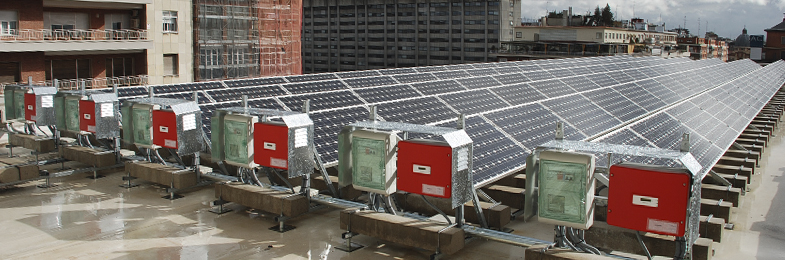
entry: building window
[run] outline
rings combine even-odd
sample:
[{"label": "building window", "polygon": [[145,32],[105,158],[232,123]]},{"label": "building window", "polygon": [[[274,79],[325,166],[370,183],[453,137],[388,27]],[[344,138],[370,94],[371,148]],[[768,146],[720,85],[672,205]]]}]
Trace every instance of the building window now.
[{"label": "building window", "polygon": [[0,83],[6,83],[19,82],[21,77],[20,62],[0,62]]},{"label": "building window", "polygon": [[164,62],[164,76],[178,76],[179,74],[178,61],[178,55],[176,54],[164,54],[163,58]]},{"label": "building window", "polygon": [[522,32],[516,32],[516,38],[522,38]]},{"label": "building window", "polygon": [[596,35],[596,39],[602,39],[603,34],[601,32],[597,32]]},{"label": "building window", "polygon": [[201,65],[206,66],[216,66],[220,64],[219,54],[219,50],[215,49],[202,49],[201,51],[200,49],[201,55]]},{"label": "building window", "polygon": [[163,11],[163,32],[168,33],[172,33],[177,32],[177,12],[175,11]]},{"label": "building window", "polygon": [[18,28],[18,20],[16,11],[0,11],[0,35],[15,35]]},{"label": "building window", "polygon": [[106,77],[113,77],[130,76],[134,76],[134,62],[132,58],[106,58]]},{"label": "building window", "polygon": [[92,78],[91,72],[90,61],[89,59],[70,59],[66,60],[45,60],[45,72],[46,80],[59,79],[69,79]]}]

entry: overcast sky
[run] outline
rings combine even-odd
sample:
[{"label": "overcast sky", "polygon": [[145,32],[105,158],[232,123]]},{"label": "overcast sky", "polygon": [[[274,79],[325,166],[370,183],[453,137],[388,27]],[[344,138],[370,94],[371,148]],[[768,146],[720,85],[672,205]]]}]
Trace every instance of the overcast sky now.
[{"label": "overcast sky", "polygon": [[[645,19],[653,23],[659,23],[661,15],[662,22],[666,22],[666,28],[671,29],[684,24],[686,15],[686,26],[694,35],[700,31],[700,36],[704,36],[708,22],[708,30],[713,31],[723,37],[734,39],[740,34],[745,25],[751,35],[759,34],[765,35],[764,29],[769,28],[783,21],[783,13],[785,9],[785,0],[634,0],[557,0],[553,1],[541,0],[522,0],[522,17],[527,18],[541,18],[547,11],[565,10],[572,5],[574,14],[584,14],[588,11],[592,12],[596,6],[604,7],[608,3],[618,19],[619,17],[626,20],[636,16]],[[698,19],[700,19],[700,30],[698,26]]]}]

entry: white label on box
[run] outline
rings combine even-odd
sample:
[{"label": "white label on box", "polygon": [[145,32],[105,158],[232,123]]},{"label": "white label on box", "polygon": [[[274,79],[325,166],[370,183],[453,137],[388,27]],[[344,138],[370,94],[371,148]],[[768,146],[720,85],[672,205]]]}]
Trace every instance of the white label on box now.
[{"label": "white label on box", "polygon": [[89,120],[91,119],[91,115],[89,114],[84,114],[84,119]]},{"label": "white label on box", "polygon": [[445,194],[445,188],[443,187],[425,184],[422,184],[422,193],[427,194],[438,196],[444,196]]},{"label": "white label on box", "polygon": [[88,125],[87,128],[88,132],[96,132],[96,126],[94,125]]},{"label": "white label on box", "polygon": [[417,173],[426,174],[431,174],[431,167],[429,166],[420,165],[416,164],[413,164],[413,172]]},{"label": "white label on box", "polygon": [[53,96],[42,96],[41,99],[41,106],[44,108],[49,108],[53,107]]},{"label": "white label on box", "polygon": [[295,148],[307,146],[308,142],[307,141],[308,137],[307,128],[300,128],[295,130]]},{"label": "white label on box", "polygon": [[264,142],[264,149],[271,150],[276,150],[276,144],[274,143]]},{"label": "white label on box", "polygon": [[287,166],[287,160],[279,159],[270,157],[270,165],[275,167],[286,168]]},{"label": "white label on box", "polygon": [[196,121],[195,114],[188,114],[183,116],[183,131],[187,131],[196,129]]},{"label": "white label on box", "polygon": [[113,117],[114,115],[114,108],[113,103],[101,103],[101,117]]},{"label": "white label on box", "polygon": [[637,195],[633,195],[633,199],[632,203],[633,205],[637,205],[656,208],[658,207],[658,198],[654,197]]},{"label": "white label on box", "polygon": [[457,171],[468,169],[468,159],[469,161],[468,154],[468,149],[466,148],[462,148],[458,150],[457,159]]},{"label": "white label on box", "polygon": [[164,126],[159,126],[159,132],[166,133],[168,133],[168,127]]},{"label": "white label on box", "polygon": [[668,234],[678,234],[678,229],[679,225],[677,222],[673,222],[661,220],[653,219],[648,219],[647,226],[647,230],[651,231],[655,231]]},{"label": "white label on box", "polygon": [[176,141],[167,139],[165,139],[164,142],[164,146],[171,148],[176,148]]}]

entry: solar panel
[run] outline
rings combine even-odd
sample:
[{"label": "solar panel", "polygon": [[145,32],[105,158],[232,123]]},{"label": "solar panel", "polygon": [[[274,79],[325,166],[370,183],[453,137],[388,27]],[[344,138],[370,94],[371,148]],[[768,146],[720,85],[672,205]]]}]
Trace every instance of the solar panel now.
[{"label": "solar panel", "polygon": [[362,101],[349,91],[339,91],[335,92],[331,92],[310,94],[281,97],[278,99],[285,104],[291,111],[302,111],[302,106],[305,100],[311,99],[310,106],[311,111],[316,111],[361,105],[363,104]]},{"label": "solar panel", "polygon": [[410,98],[419,97],[420,95],[415,89],[408,85],[395,85],[391,86],[385,86],[372,88],[368,88],[358,89],[354,91],[362,98],[369,103],[376,103],[390,101],[400,99],[405,99]]},{"label": "solar panel", "polygon": [[446,93],[451,92],[462,91],[467,89],[460,84],[454,80],[446,80],[442,81],[438,81],[423,83],[414,83],[410,85],[425,95],[430,95]]},{"label": "solar panel", "polygon": [[417,73],[415,74],[406,74],[393,76],[398,82],[403,83],[411,83],[416,82],[433,81],[438,79],[430,73]]},{"label": "solar panel", "polygon": [[567,96],[559,98],[545,101],[542,104],[551,110],[588,136],[593,136],[616,126],[621,122],[584,97],[580,96]]},{"label": "solar panel", "polygon": [[330,73],[325,73],[323,74],[311,74],[292,76],[287,76],[284,78],[290,82],[302,82],[319,81],[324,80],[335,79],[339,78],[334,74]]},{"label": "solar panel", "polygon": [[496,75],[492,77],[504,85],[505,85],[521,83],[525,82],[530,81],[529,79],[525,77],[522,73],[515,73],[513,74]]},{"label": "solar panel", "polygon": [[[344,125],[367,119],[368,105],[376,103],[380,120],[453,126],[458,113],[468,113],[466,128],[475,143],[475,184],[481,185],[522,168],[528,151],[554,138],[555,122],[564,122],[566,138],[572,140],[594,140],[637,145],[655,145],[662,148],[675,149],[684,131],[695,135],[695,156],[703,163],[709,163],[722,154],[725,143],[739,134],[785,80],[781,77],[762,76],[764,72],[777,75],[785,74],[785,65],[776,63],[763,68],[750,61],[726,63],[714,61],[694,61],[684,58],[664,59],[653,57],[595,57],[573,59],[454,65],[335,73],[156,86],[156,94],[190,99],[193,90],[200,90],[200,106],[203,112],[202,124],[209,135],[210,114],[216,109],[238,106],[242,94],[250,96],[249,106],[299,111],[303,100],[311,98],[311,117],[315,124],[315,141],[319,155],[328,166],[337,163],[337,134]],[[119,89],[121,99],[146,96],[148,91],[140,86]],[[642,162],[645,158],[625,158]],[[710,89],[736,79],[714,90]]]},{"label": "solar panel", "polygon": [[584,94],[587,98],[618,119],[623,122],[631,120],[645,114],[646,110],[631,101],[613,89],[606,88],[593,91]]},{"label": "solar panel", "polygon": [[411,99],[379,104],[377,110],[378,115],[382,116],[386,121],[397,122],[403,122],[415,124],[428,124],[455,118],[459,115],[449,108],[443,103],[433,97],[425,97],[423,98]]},{"label": "solar panel", "polygon": [[439,98],[443,100],[452,107],[456,109],[460,113],[469,115],[503,108],[509,106],[506,102],[488,90],[473,90],[475,91],[470,91],[451,94],[440,95]]},{"label": "solar panel", "polygon": [[547,97],[532,87],[528,84],[515,84],[517,85],[512,85],[494,88],[490,89],[496,94],[504,99],[509,103],[513,105],[518,105],[537,101],[545,99]]},{"label": "solar panel", "polygon": [[554,76],[549,73],[549,72],[541,70],[537,70],[539,71],[524,71],[525,76],[533,81],[552,79]]},{"label": "solar panel", "polygon": [[285,84],[281,86],[292,94],[299,94],[326,91],[344,89],[348,88],[344,84],[336,80],[331,81],[307,82]]},{"label": "solar panel", "polygon": [[367,108],[362,107],[353,107],[330,111],[316,112],[309,115],[314,123],[314,144],[317,151],[325,163],[333,163],[337,162],[338,134],[344,126],[360,121],[367,120],[369,116]]},{"label": "solar panel", "polygon": [[551,79],[553,80],[548,80],[529,83],[532,87],[539,91],[548,97],[554,97],[566,95],[571,94],[577,92],[571,88],[566,84],[557,79]]},{"label": "solar panel", "polygon": [[[510,135],[527,149],[532,150],[538,146],[548,141],[552,140],[555,136],[556,123],[562,121],[554,114],[540,104],[536,103],[494,112],[484,115],[494,124]],[[565,139],[572,140],[581,140],[587,137],[569,125],[564,126]]]},{"label": "solar panel", "polygon": [[492,77],[487,76],[485,77],[479,77],[467,78],[457,79],[457,81],[465,87],[471,89],[485,88],[502,85]]},{"label": "solar panel", "polygon": [[399,84],[390,76],[379,76],[377,77],[354,78],[343,80],[352,88],[361,88],[375,86],[379,86]]},{"label": "solar panel", "polygon": [[276,85],[271,86],[245,87],[239,88],[225,89],[213,90],[207,91],[207,94],[215,100],[215,102],[223,102],[233,100],[237,100],[241,99],[243,95],[247,95],[249,99],[253,99],[257,98],[277,96],[287,94],[280,86]]}]

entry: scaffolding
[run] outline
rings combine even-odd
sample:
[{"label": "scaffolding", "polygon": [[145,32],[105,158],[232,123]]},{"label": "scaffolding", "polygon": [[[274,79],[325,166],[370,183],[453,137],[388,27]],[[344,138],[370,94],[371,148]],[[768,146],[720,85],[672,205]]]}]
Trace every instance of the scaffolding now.
[{"label": "scaffolding", "polygon": [[203,81],[240,78],[291,75],[302,74],[301,51],[301,42],[302,0],[194,0],[195,47],[196,80]]}]

